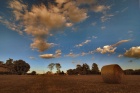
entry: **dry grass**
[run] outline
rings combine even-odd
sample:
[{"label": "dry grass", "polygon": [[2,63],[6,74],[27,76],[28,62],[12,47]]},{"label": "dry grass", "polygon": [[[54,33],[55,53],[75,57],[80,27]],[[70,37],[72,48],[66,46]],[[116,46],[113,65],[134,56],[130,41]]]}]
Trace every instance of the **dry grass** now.
[{"label": "dry grass", "polygon": [[108,84],[104,83],[100,75],[94,76],[95,75],[87,76],[49,76],[30,76],[6,75],[0,75],[0,93],[139,93],[140,91],[140,76],[125,76],[125,77],[124,81],[120,84]]}]

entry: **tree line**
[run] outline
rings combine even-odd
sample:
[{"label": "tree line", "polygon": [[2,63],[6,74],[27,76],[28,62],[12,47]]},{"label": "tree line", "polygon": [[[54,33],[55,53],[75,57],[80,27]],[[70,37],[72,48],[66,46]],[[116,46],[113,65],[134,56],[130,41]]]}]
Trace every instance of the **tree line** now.
[{"label": "tree line", "polygon": [[15,60],[9,58],[8,61],[7,59],[5,63],[1,61],[0,60],[0,64],[1,66],[6,68],[8,70],[4,72],[0,72],[0,74],[16,74],[20,75],[25,74],[29,71],[30,67],[30,65],[23,60],[17,60],[13,61]]},{"label": "tree line", "polygon": [[124,74],[127,75],[140,75],[140,69],[135,70],[131,69],[126,69],[125,71],[124,69]]},{"label": "tree line", "polygon": [[[75,69],[69,69],[67,70],[67,74],[72,75],[79,75],[77,74],[82,75],[96,74],[100,74],[99,69],[97,64],[95,63],[92,64],[92,69],[90,69],[89,65],[85,63],[83,65],[77,64]],[[48,66],[48,67],[50,70],[51,71],[47,72],[47,74],[51,74],[53,69],[54,69],[55,66],[57,70],[56,73],[57,74],[64,74],[64,72],[60,70],[61,66],[61,64],[59,63],[50,63]]]},{"label": "tree line", "polygon": [[77,64],[75,69],[71,69],[67,70],[67,74],[72,75],[85,75],[96,74],[100,74],[100,72],[97,64],[95,63],[92,64],[91,69],[90,68],[88,64],[84,63],[83,65]]}]

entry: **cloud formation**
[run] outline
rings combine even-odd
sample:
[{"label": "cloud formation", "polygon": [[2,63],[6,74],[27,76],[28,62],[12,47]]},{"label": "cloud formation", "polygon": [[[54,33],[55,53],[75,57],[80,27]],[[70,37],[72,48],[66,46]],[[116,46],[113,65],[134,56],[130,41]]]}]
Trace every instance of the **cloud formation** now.
[{"label": "cloud formation", "polygon": [[118,45],[122,44],[123,43],[131,41],[129,40],[122,40],[112,45],[106,45],[102,47],[104,48],[100,48],[100,47],[96,49],[96,52],[99,52],[103,54],[108,53],[114,53]]},{"label": "cloud formation", "polygon": [[55,54],[45,54],[39,55],[40,57],[46,59],[57,58],[61,57],[62,52],[61,51],[60,49],[59,49],[55,51]]},{"label": "cloud formation", "polygon": [[110,6],[100,5],[96,5],[92,7],[92,10],[95,12],[99,12],[104,13],[105,11],[110,9]]},{"label": "cloud formation", "polygon": [[55,58],[53,54],[43,54],[39,56],[42,58],[48,59]]},{"label": "cloud formation", "polygon": [[90,42],[92,41],[90,40],[86,40],[86,41],[81,43],[75,46],[78,47],[82,47],[84,45],[89,43]]},{"label": "cloud formation", "polygon": [[72,52],[71,52],[67,55],[64,56],[71,57],[76,57],[81,56],[79,54],[75,54]]},{"label": "cloud formation", "polygon": [[[47,38],[54,30],[59,29],[65,27],[71,27],[73,24],[74,23],[80,22],[88,18],[87,13],[88,12],[83,9],[79,8],[75,2],[82,2],[81,0],[75,1],[71,1],[67,2],[67,0],[57,0],[55,1],[59,4],[56,6],[50,4],[46,7],[44,4],[38,5],[32,5],[30,10],[28,6],[21,1],[14,0],[10,1],[9,5],[12,10],[13,13],[16,20],[14,20],[18,22],[23,25],[21,26],[24,27],[24,30],[22,31],[27,32],[25,33],[33,36],[33,43],[30,45],[32,49],[38,49],[39,52],[42,52],[50,48],[51,46],[49,42],[48,44]],[[89,3],[92,0],[88,0]],[[16,26],[15,29],[16,31]]]},{"label": "cloud formation", "polygon": [[112,47],[111,45],[107,45],[103,46],[103,48],[100,48],[100,47],[96,49],[96,51],[102,53],[102,54],[109,53],[114,53],[114,52],[116,49],[116,47]]},{"label": "cloud formation", "polygon": [[126,52],[124,54],[125,57],[136,58],[140,58],[140,46],[135,46],[137,47],[133,47],[128,50],[126,50]]}]

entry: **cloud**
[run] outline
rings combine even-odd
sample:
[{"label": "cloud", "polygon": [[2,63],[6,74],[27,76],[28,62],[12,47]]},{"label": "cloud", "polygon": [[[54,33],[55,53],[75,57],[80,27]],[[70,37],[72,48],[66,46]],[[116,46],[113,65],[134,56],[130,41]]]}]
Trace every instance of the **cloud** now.
[{"label": "cloud", "polygon": [[55,58],[53,54],[43,54],[39,56],[42,58],[48,59]]},{"label": "cloud", "polygon": [[[87,11],[83,9],[78,7],[75,3],[76,1],[71,1],[67,2],[67,0],[57,0],[55,1],[59,4],[55,6],[50,4],[46,7],[44,4],[38,5],[32,5],[30,9],[29,5],[23,3],[22,1],[13,0],[9,2],[9,6],[12,10],[13,13],[16,20],[13,20],[13,22],[21,24],[23,32],[24,32],[29,35],[32,35],[33,37],[33,43],[30,45],[32,49],[38,49],[39,52],[42,52],[50,48],[51,48],[50,42],[49,44],[47,40],[47,39],[50,34],[54,31],[61,28],[66,27],[70,27],[75,23],[83,21],[88,18],[87,13]],[[92,0],[88,0],[85,2],[82,0],[77,0],[78,3],[79,2],[84,3],[88,2],[92,2]],[[18,30],[18,29],[15,24],[13,29],[11,26],[9,27],[14,30]],[[6,25],[10,25],[7,21]],[[19,31],[20,33],[22,32],[20,31]]]},{"label": "cloud", "polygon": [[60,49],[59,49],[55,51],[55,56],[56,58],[61,57],[62,52],[61,51]]},{"label": "cloud", "polygon": [[107,11],[111,9],[111,6],[100,5],[96,5],[92,7],[92,10],[97,13],[102,13],[103,14],[100,18],[102,23],[103,22],[104,22],[110,19],[111,19],[111,17],[115,15],[111,14],[107,14]]},{"label": "cloud", "polygon": [[77,0],[75,1],[79,4],[91,4],[96,3],[96,0]]},{"label": "cloud", "polygon": [[121,10],[123,11],[120,12],[124,12],[129,8],[127,7]]},{"label": "cloud", "polygon": [[32,56],[28,57],[33,60],[36,58]]},{"label": "cloud", "polygon": [[121,54],[118,55],[119,59],[120,58],[124,56]]},{"label": "cloud", "polygon": [[66,23],[66,25],[65,23],[66,27],[70,27],[74,25],[71,23]]},{"label": "cloud", "polygon": [[104,26],[102,26],[101,29],[103,30],[107,27]]},{"label": "cloud", "polygon": [[102,16],[101,17],[101,21],[104,22],[111,19],[112,16],[115,16],[112,14],[106,14],[106,13]]},{"label": "cloud", "polygon": [[131,41],[129,40],[122,40],[112,45],[106,45],[102,47],[104,48],[100,48],[100,47],[96,49],[96,52],[99,52],[103,54],[108,53],[114,53],[118,45],[122,44],[123,43]]},{"label": "cloud", "polygon": [[9,21],[5,19],[4,20],[1,16],[0,22],[5,25],[10,29],[17,32],[21,35],[23,35],[23,31],[21,30],[22,28],[21,24],[16,24],[11,21]]},{"label": "cloud", "polygon": [[76,45],[76,47],[82,47],[84,45],[89,43],[90,42],[92,41],[90,40],[86,40],[86,41],[81,43],[81,44]]},{"label": "cloud", "polygon": [[97,6],[93,6],[92,9],[94,12],[103,12],[101,13],[105,12],[105,11],[110,9],[110,6],[100,5],[95,5]]},{"label": "cloud", "polygon": [[62,52],[61,51],[60,49],[59,49],[55,51],[55,54],[45,54],[39,55],[40,57],[46,59],[57,58],[61,57]]},{"label": "cloud", "polygon": [[128,42],[131,40],[129,39],[127,40],[122,40],[118,42],[117,43],[112,45],[112,47],[115,47],[123,43]]},{"label": "cloud", "polygon": [[84,9],[80,9],[79,6],[78,8],[74,2],[69,2],[64,5],[64,9],[62,9],[67,11],[64,11],[64,15],[67,16],[68,19],[72,22],[77,23],[75,22],[80,22],[88,18],[86,11]]},{"label": "cloud", "polygon": [[126,52],[124,54],[125,57],[136,58],[140,58],[140,46],[135,46],[137,47],[133,47],[128,50],[126,50]]},{"label": "cloud", "polygon": [[110,45],[106,45],[102,48],[100,48],[100,47],[96,49],[96,51],[101,53],[104,54],[108,52],[109,53],[114,53],[115,49],[116,51],[116,46],[115,48]]},{"label": "cloud", "polygon": [[93,39],[99,38],[96,36],[92,36]]},{"label": "cloud", "polygon": [[81,56],[79,54],[75,54],[72,52],[71,52],[67,55],[64,56],[71,57],[76,57]]}]

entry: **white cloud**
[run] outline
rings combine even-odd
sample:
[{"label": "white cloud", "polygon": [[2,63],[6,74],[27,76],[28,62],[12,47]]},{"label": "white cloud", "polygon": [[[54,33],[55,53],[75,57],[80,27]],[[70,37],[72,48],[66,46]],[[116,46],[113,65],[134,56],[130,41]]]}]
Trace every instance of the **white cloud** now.
[{"label": "white cloud", "polygon": [[119,58],[124,56],[121,54],[118,55]]},{"label": "white cloud", "polygon": [[66,25],[65,23],[66,27],[70,27],[74,25],[71,23],[66,23]]},{"label": "white cloud", "polygon": [[115,16],[112,14],[106,14],[106,13],[102,16],[101,17],[101,21],[104,22],[111,19],[112,16]]},{"label": "white cloud", "polygon": [[59,49],[55,51],[55,56],[56,58],[61,57],[62,51]]},{"label": "white cloud", "polygon": [[38,55],[42,58],[48,59],[53,58],[57,58],[61,57],[62,51],[59,49],[55,51],[55,54],[46,54]]},{"label": "white cloud", "polygon": [[114,47],[115,47],[123,43],[128,42],[131,40],[129,39],[127,40],[122,40],[118,42],[117,43],[112,45]]},{"label": "white cloud", "polygon": [[102,47],[104,48],[100,48],[100,47],[96,49],[96,52],[99,52],[103,54],[108,53],[114,53],[118,45],[122,44],[123,43],[131,41],[129,40],[122,40],[112,45],[106,45]]},{"label": "white cloud", "polygon": [[90,42],[92,41],[90,40],[86,40],[86,41],[81,43],[81,44],[76,45],[76,47],[82,47],[84,45],[89,43]]},{"label": "white cloud", "polygon": [[52,54],[43,54],[39,56],[42,58],[49,59],[51,58],[54,58],[54,55]]},{"label": "white cloud", "polygon": [[81,56],[79,54],[75,54],[72,52],[71,52],[68,54],[64,56],[71,57],[76,57]]},{"label": "white cloud", "polygon": [[94,12],[103,12],[101,13],[105,12],[105,11],[110,9],[110,6],[100,5],[95,5],[97,6],[93,6],[92,9]]},{"label": "white cloud", "polygon": [[92,36],[93,39],[99,38],[96,36]]},{"label": "white cloud", "polygon": [[126,53],[125,51],[124,56],[132,58],[140,58],[140,46],[135,46],[137,47],[133,47],[128,50],[126,50]]},{"label": "white cloud", "polygon": [[100,47],[96,49],[96,51],[102,53],[102,54],[109,53],[114,53],[116,49],[116,47],[112,47],[111,45],[107,45],[102,48],[100,48]]}]

